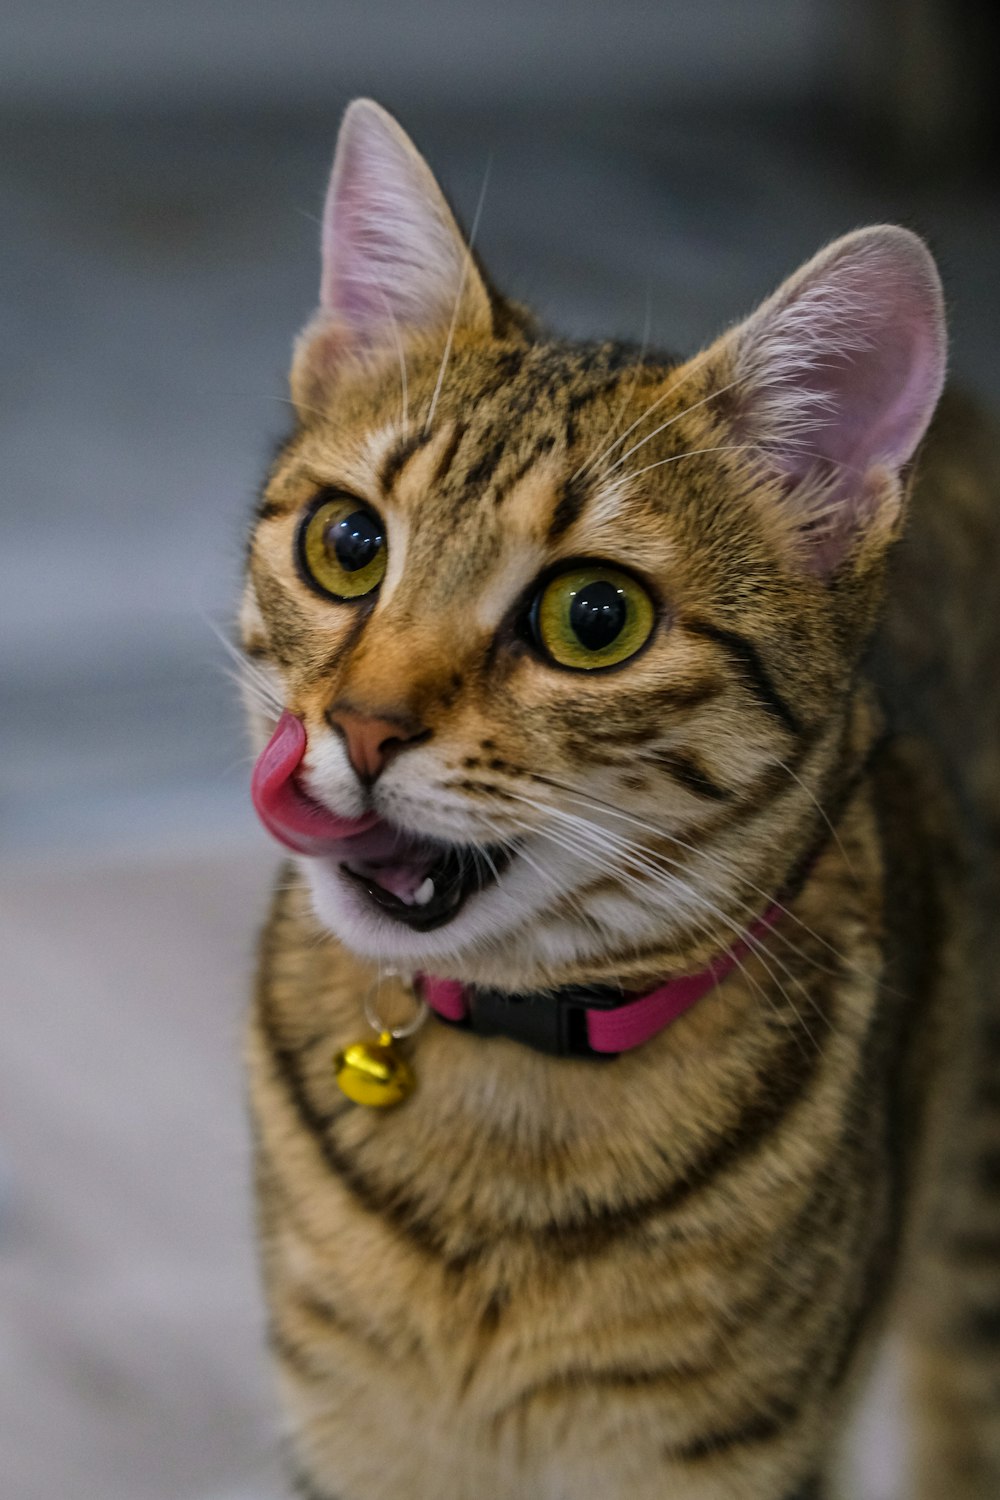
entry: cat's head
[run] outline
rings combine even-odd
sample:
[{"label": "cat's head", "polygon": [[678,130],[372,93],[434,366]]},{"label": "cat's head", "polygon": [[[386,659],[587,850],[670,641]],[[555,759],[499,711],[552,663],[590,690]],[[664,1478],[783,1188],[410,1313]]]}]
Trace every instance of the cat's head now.
[{"label": "cat's head", "polygon": [[[944,376],[941,290],[931,257],[916,236],[892,226],[858,231],[825,248],[752,315],[695,358],[679,364],[613,345],[583,346],[548,339],[487,284],[426,164],[394,121],[373,103],[357,101],[343,124],[324,217],[321,307],[298,342],[291,379],[298,427],[274,464],[252,538],[242,619],[244,639],[274,702],[300,719],[308,742],[297,785],[316,804],[348,819],[377,814],[375,826],[303,860],[319,919],[358,953],[410,968],[517,989],[580,979],[629,982],[660,974],[676,954],[719,952],[767,906],[815,837],[842,752],[844,719],[859,655],[876,619],[886,550],[901,526],[905,471],[931,416]],[[258,706],[255,733],[263,743],[277,718]]]}]

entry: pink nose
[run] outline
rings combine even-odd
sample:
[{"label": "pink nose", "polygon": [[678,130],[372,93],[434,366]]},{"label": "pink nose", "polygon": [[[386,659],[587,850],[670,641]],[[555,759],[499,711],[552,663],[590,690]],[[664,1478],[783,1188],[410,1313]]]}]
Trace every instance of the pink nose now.
[{"label": "pink nose", "polygon": [[350,761],[359,778],[367,784],[374,782],[394,756],[408,746],[426,739],[430,733],[424,726],[411,719],[403,717],[394,718],[371,716],[349,709],[333,707],[327,715],[328,721],[339,729],[344,736]]}]

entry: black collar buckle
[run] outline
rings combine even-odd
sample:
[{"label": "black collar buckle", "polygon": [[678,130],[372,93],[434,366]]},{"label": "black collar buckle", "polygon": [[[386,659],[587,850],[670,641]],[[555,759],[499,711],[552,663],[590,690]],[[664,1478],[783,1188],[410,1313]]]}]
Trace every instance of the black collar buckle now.
[{"label": "black collar buckle", "polygon": [[453,1023],[482,1036],[504,1036],[552,1056],[575,1057],[608,1060],[617,1055],[594,1051],[589,1042],[585,1013],[590,1009],[613,1010],[629,1000],[619,990],[598,986],[568,986],[562,989],[514,994],[487,988],[471,987],[466,991],[467,1013],[464,1021]]}]

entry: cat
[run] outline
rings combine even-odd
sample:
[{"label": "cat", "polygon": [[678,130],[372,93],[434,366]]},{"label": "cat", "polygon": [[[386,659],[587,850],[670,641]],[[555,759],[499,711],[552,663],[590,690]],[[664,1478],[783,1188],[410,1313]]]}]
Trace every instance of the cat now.
[{"label": "cat", "polygon": [[619,345],[559,341],[488,281],[423,158],[389,114],[361,99],[345,114],[324,216],[320,309],[297,343],[290,378],[298,425],[273,462],[253,528],[242,611],[260,816],[298,856],[283,873],[263,937],[249,1054],[261,1255],[294,1484],[310,1500],[819,1500],[871,1356],[890,1322],[904,1329],[918,1443],[912,1494],[963,1500],[1000,1493],[1000,950],[996,929],[1000,835],[1000,633],[995,602],[1000,482],[992,434],[961,398],[941,395],[946,362],[942,291],[929,250],[909,230],[877,225],[831,243],[744,321],[683,363]]}]

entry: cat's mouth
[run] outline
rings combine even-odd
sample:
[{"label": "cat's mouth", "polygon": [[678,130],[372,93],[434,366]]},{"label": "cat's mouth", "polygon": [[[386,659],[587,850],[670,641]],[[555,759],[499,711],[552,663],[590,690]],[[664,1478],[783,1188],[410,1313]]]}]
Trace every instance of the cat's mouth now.
[{"label": "cat's mouth", "polygon": [[255,765],[251,786],[253,803],[266,828],[277,839],[297,853],[331,862],[354,888],[360,888],[367,903],[413,931],[426,932],[452,921],[471,896],[494,885],[512,858],[509,849],[449,844],[404,830],[370,812],[354,818],[339,816],[314,799],[299,783],[297,775],[307,745],[303,722],[286,710]]},{"label": "cat's mouth", "polygon": [[424,932],[439,928],[454,919],[470,897],[495,884],[512,857],[507,849],[449,845],[409,834],[381,821],[368,830],[345,842],[335,856],[340,872],[365,893],[365,899],[394,920],[414,931]]}]

